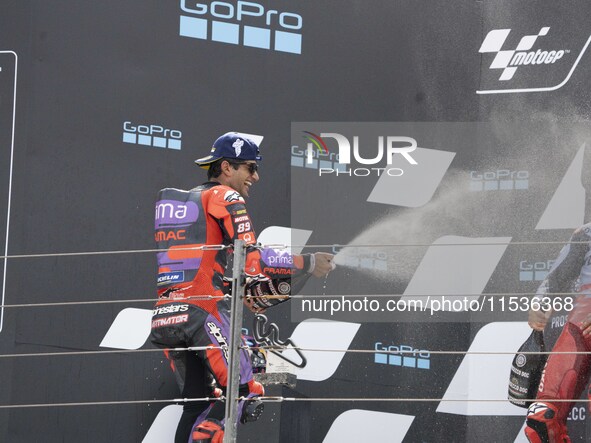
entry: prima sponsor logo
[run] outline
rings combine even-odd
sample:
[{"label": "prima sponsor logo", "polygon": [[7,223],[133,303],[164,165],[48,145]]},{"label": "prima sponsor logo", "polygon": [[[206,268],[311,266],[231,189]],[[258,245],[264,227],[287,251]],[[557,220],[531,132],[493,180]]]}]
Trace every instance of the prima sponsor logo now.
[{"label": "prima sponsor logo", "polygon": [[270,265],[292,265],[293,263],[293,257],[290,255],[286,254],[282,255],[270,253],[271,254],[266,255],[266,259],[264,256],[263,258],[265,262],[266,263]]},{"label": "prima sponsor logo", "polygon": [[470,177],[469,190],[477,192],[480,191],[493,191],[516,190],[524,190],[529,188],[529,177],[530,175],[528,171],[514,171],[506,169],[500,169],[493,171],[470,171]]},{"label": "prima sponsor logo", "polygon": [[376,342],[374,347],[375,351],[374,358],[374,363],[389,365],[428,370],[431,369],[430,360],[430,351],[417,349],[412,346],[404,345],[385,345],[381,342]]},{"label": "prima sponsor logo", "polygon": [[479,94],[508,93],[555,90],[567,83],[591,40],[591,36],[585,34],[573,36],[568,29],[561,30],[555,27],[543,26],[535,34],[525,35],[514,32],[510,29],[495,29],[488,32],[479,49],[479,53],[488,58],[494,55],[491,63],[488,68],[491,72],[490,79],[485,75],[483,81],[486,87],[478,91]]},{"label": "prima sponsor logo", "polygon": [[[168,200],[164,199],[156,202],[155,207],[155,229],[178,228],[182,226],[186,227],[197,220],[199,216],[199,209],[197,203],[190,201]],[[178,235],[184,235],[182,231],[177,231]],[[161,237],[157,234],[157,239]]]},{"label": "prima sponsor logo", "polygon": [[[291,147],[292,161],[292,166],[299,166],[318,170],[319,176],[328,175],[366,176],[373,175],[379,176],[383,174],[395,177],[403,175],[405,171],[399,167],[392,167],[393,160],[395,155],[400,155],[412,166],[418,165],[417,161],[409,154],[418,147],[415,139],[403,136],[388,136],[378,135],[375,140],[362,139],[364,150],[363,156],[360,147],[360,136],[354,136],[350,139],[339,133],[321,133],[317,135],[308,131],[304,131],[304,138],[308,140],[305,150],[296,145]],[[328,137],[336,142],[338,153],[330,153],[327,143]],[[384,163],[384,159],[386,164],[382,167],[375,167]],[[365,166],[362,167],[353,167],[352,164]],[[355,163],[351,162],[353,157]],[[369,150],[373,154],[368,154]]]},{"label": "prima sponsor logo", "polygon": [[179,150],[181,149],[181,144],[182,132],[178,130],[173,130],[165,128],[162,126],[153,124],[147,125],[134,125],[129,121],[125,121],[123,124],[123,142],[126,143],[134,144]]},{"label": "prima sponsor logo", "polygon": [[302,54],[302,36],[303,18],[299,14],[281,9],[274,9],[266,7],[262,4],[249,1],[228,1],[198,2],[194,0],[180,0],[181,15],[179,32],[180,36],[223,43],[296,54]]},{"label": "prima sponsor logo", "polygon": [[181,220],[185,218],[187,214],[187,206],[183,204],[163,203],[159,202],[156,206],[155,215],[156,220],[164,218],[172,218]]},{"label": "prima sponsor logo", "polygon": [[539,261],[521,260],[519,266],[519,281],[543,281],[546,277],[551,269],[555,261],[556,260],[551,260]]}]

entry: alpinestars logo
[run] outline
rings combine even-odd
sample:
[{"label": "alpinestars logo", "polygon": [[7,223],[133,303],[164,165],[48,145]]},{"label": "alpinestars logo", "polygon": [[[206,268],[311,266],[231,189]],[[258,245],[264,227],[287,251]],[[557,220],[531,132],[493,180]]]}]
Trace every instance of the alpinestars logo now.
[{"label": "alpinestars logo", "polygon": [[227,191],[224,196],[224,200],[231,203],[231,202],[238,201],[244,201],[239,193],[235,191]]},{"label": "alpinestars logo", "polygon": [[[495,54],[489,67],[490,72],[483,72],[481,82],[492,87],[477,91],[478,94],[527,92],[534,91],[549,91],[558,89],[567,83],[591,40],[591,36],[585,36],[585,40],[573,41],[572,36],[566,34],[562,35],[555,29],[550,33],[551,27],[547,26],[539,29],[537,33],[520,37],[510,29],[496,29],[488,32],[479,50],[479,54]],[[483,60],[488,63],[489,55]],[[578,52],[575,61],[572,57]]]},{"label": "alpinestars logo", "polygon": [[209,333],[215,338],[219,345],[221,349],[227,364],[229,361],[228,342],[226,337],[222,333],[221,328],[213,322],[208,322],[207,325],[209,329]]},{"label": "alpinestars logo", "polygon": [[539,413],[540,411],[547,410],[548,408],[547,404],[537,402],[532,404],[531,404],[529,408],[528,409],[527,416],[535,415]]}]

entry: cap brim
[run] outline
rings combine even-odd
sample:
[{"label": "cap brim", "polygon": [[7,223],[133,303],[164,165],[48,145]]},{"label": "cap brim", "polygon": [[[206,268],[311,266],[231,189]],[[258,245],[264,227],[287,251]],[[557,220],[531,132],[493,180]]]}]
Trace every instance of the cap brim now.
[{"label": "cap brim", "polygon": [[205,169],[207,169],[209,165],[219,159],[219,158],[212,155],[211,155],[198,159],[194,161],[197,165]]}]

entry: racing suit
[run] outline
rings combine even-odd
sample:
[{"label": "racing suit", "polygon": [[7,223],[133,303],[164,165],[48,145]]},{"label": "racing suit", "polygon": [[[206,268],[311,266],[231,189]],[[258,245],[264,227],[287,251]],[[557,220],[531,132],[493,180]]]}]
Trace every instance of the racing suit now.
[{"label": "racing suit", "polygon": [[[291,277],[305,280],[313,259],[308,255],[299,256],[273,250],[256,248],[255,233],[243,199],[239,193],[233,189],[215,182],[208,182],[189,191],[167,188],[160,191],[155,210],[155,239],[159,248],[157,288],[159,298],[154,308],[150,340],[156,345],[164,348],[210,346],[217,348],[197,352],[177,351],[166,352],[183,396],[187,398],[200,398],[213,396],[211,374],[223,390],[227,386],[229,333],[229,302],[222,297],[229,291],[224,279],[230,252],[226,249],[212,250],[186,249],[206,245],[231,245],[235,239],[244,240],[247,245],[245,273],[255,281],[270,283],[276,280],[283,294],[289,293]],[[187,402],[174,440],[180,442],[194,441],[188,436],[205,420],[220,424],[224,423],[224,404],[219,402]],[[254,381],[249,355],[245,349],[240,354],[240,395],[248,398],[263,394],[262,386]],[[207,294],[218,298],[204,299]]]},{"label": "racing suit", "polygon": [[[567,432],[566,421],[573,404],[572,402],[557,402],[552,400],[578,399],[589,379],[591,356],[584,354],[552,354],[549,357],[541,377],[536,400],[528,409],[526,435],[531,443],[546,442],[570,442]],[[555,293],[579,292],[562,332],[553,348],[553,352],[591,352],[591,335],[584,337],[581,325],[591,311],[591,223],[578,228],[573,234],[569,244],[565,245],[548,275],[538,290],[537,297],[551,296]]]}]

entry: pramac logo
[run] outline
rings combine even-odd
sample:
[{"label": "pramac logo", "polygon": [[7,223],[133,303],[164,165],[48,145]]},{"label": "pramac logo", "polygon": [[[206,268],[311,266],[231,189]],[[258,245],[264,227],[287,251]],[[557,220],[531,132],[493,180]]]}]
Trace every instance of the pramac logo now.
[{"label": "pramac logo", "polygon": [[175,241],[186,240],[186,230],[182,229],[180,230],[172,231],[157,231],[155,234],[155,241],[157,242],[174,240]]}]

